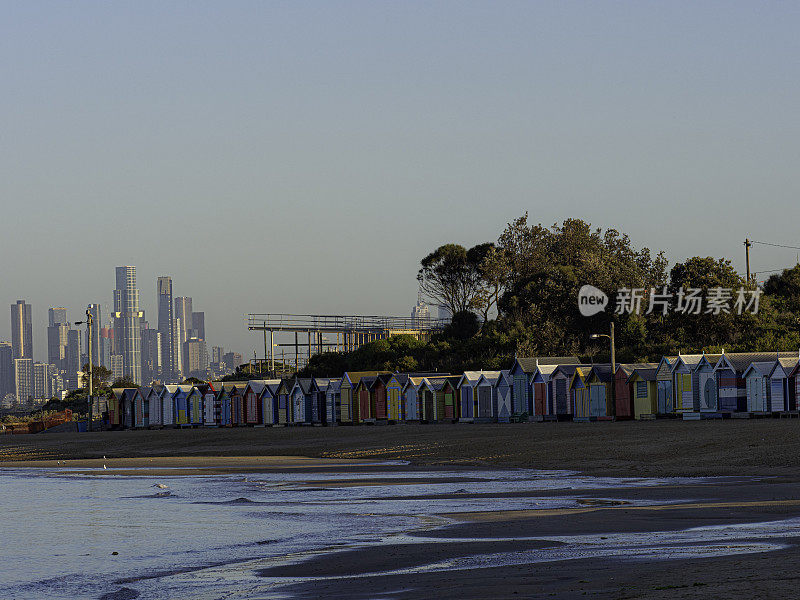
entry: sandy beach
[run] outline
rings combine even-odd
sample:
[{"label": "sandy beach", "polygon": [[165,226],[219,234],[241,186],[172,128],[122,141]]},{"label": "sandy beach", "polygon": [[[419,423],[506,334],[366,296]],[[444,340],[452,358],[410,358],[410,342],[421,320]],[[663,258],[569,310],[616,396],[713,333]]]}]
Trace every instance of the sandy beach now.
[{"label": "sandy beach", "polygon": [[[689,422],[667,420],[650,422],[427,425],[206,429],[183,429],[0,436],[0,464],[23,460],[111,459],[178,457],[200,461],[176,466],[217,467],[220,462],[203,463],[205,456],[216,462],[221,457],[256,457],[299,456],[330,459],[404,460],[416,465],[461,465],[575,470],[595,475],[639,476],[763,475],[800,475],[800,419],[756,419]],[[114,463],[118,468],[134,464]]]},{"label": "sandy beach", "polygon": [[[800,559],[796,534],[789,531],[800,514],[799,422],[793,419],[688,423],[667,421],[651,423],[485,425],[135,431],[0,437],[0,468],[34,467],[85,474],[165,476],[264,473],[293,475],[288,488],[300,494],[315,490],[357,491],[362,502],[370,502],[371,488],[376,490],[375,500],[405,502],[489,502],[496,510],[442,511],[435,515],[438,526],[409,531],[396,541],[373,547],[346,548],[256,571],[266,581],[288,578],[285,591],[291,598],[518,598],[522,597],[681,598],[707,597],[734,598],[797,597],[797,577],[790,566]],[[601,477],[680,478],[654,485],[647,480],[618,489],[595,488],[486,490],[476,467],[492,474],[518,468],[568,470]],[[563,508],[507,508],[525,499],[546,502],[577,497]],[[404,486],[426,487],[428,483],[453,484],[459,491],[438,492],[435,485],[418,494],[409,494]],[[587,556],[560,554],[575,544],[587,544]],[[133,594],[134,583],[126,584],[124,594]],[[653,539],[657,551],[640,541]],[[603,554],[604,539],[614,551]],[[727,539],[726,528],[740,532]]]}]

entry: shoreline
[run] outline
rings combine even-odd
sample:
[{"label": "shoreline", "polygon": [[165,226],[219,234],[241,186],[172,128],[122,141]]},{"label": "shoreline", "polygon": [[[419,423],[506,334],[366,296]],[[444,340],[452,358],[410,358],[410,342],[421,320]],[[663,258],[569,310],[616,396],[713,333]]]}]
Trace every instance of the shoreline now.
[{"label": "shoreline", "polygon": [[[306,469],[316,460],[315,468],[325,469],[349,460],[351,465],[388,461],[403,461],[396,469],[423,467],[454,470],[470,468],[556,470],[573,471],[596,476],[642,477],[754,476],[800,476],[800,419],[675,422],[669,420],[649,422],[422,425],[311,428],[305,427],[144,430],[85,433],[47,433],[0,437],[0,467],[59,466],[65,460],[93,461],[70,464],[102,468],[101,460],[116,461],[114,467],[129,468],[145,466],[215,468],[220,467]],[[303,462],[290,462],[304,456]]]}]

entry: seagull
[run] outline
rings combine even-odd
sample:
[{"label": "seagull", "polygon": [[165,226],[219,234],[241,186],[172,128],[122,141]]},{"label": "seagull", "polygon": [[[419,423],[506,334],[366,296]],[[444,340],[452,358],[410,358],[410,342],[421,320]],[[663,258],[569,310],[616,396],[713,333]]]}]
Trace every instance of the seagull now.
[{"label": "seagull", "polygon": [[103,468],[105,471],[107,468],[107,467],[104,463]]},{"label": "seagull", "polygon": [[155,487],[161,489],[165,489],[169,487],[168,485],[160,483],[157,483],[150,487]]}]

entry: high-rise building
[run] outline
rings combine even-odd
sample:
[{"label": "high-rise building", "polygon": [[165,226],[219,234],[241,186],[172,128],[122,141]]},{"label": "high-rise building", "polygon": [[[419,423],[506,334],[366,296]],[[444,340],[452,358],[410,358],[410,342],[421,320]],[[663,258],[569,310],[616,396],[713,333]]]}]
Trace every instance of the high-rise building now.
[{"label": "high-rise building", "polygon": [[78,389],[80,385],[79,377],[78,373],[82,370],[81,357],[81,334],[79,330],[75,329],[70,329],[67,333],[67,342],[65,355],[63,363],[64,378],[68,389],[73,390]]},{"label": "high-rise building", "polygon": [[60,394],[61,390],[59,385],[60,377],[58,374],[58,368],[52,364],[38,362],[34,362],[33,367],[33,398],[37,400],[47,400]]},{"label": "high-rise building", "polygon": [[416,305],[412,309],[411,315],[412,317],[414,326],[420,328],[429,327],[431,319],[430,310],[426,303],[425,303],[420,296]]},{"label": "high-rise building", "polygon": [[50,308],[48,311],[48,325],[53,326],[59,324],[68,324],[66,308],[60,307],[55,308]]},{"label": "high-rise building", "polygon": [[180,319],[181,323],[182,341],[184,342],[190,338],[189,332],[192,327],[192,297],[177,297],[175,300],[175,304],[174,319]]},{"label": "high-rise building", "polygon": [[162,380],[167,381],[174,380],[176,371],[176,357],[177,349],[175,345],[174,328],[173,298],[172,279],[168,276],[162,276],[157,279],[158,330],[160,334]]},{"label": "high-rise building", "polygon": [[0,342],[0,401],[7,395],[15,393],[13,350],[12,343],[3,341],[5,342]]},{"label": "high-rise building", "polygon": [[135,384],[139,385],[142,381],[141,364],[141,334],[140,321],[144,316],[139,306],[139,291],[136,285],[136,277],[135,266],[122,266],[116,268],[116,288],[114,292],[114,322],[116,350],[123,358],[123,372],[131,378]]},{"label": "high-rise building", "polygon": [[47,364],[52,364],[62,371],[65,368],[64,361],[66,354],[68,332],[70,328],[68,323],[66,309],[60,307],[48,309],[48,317],[47,340],[48,344],[47,355]]},{"label": "high-rise building", "polygon": [[231,371],[235,371],[235,369],[243,363],[243,358],[241,354],[233,352],[228,352],[223,357],[223,361],[228,367]]},{"label": "high-rise building", "polygon": [[183,346],[185,339],[181,319],[176,317],[173,322],[173,335],[175,347],[174,364],[175,367],[173,376],[176,380],[181,378],[181,377],[184,372],[184,355]]},{"label": "high-rise building", "polygon": [[98,363],[109,369],[111,368],[111,357],[113,353],[113,341],[114,329],[110,327],[100,327],[100,355],[103,359]]},{"label": "high-rise building", "polygon": [[163,381],[162,371],[163,365],[163,357],[161,351],[161,336],[160,331],[148,328],[142,328],[142,378],[143,384],[148,385],[154,381],[160,379]]},{"label": "high-rise building", "polygon": [[33,359],[32,313],[32,307],[23,300],[18,300],[16,304],[11,305],[11,315],[12,345],[14,358],[28,358]]},{"label": "high-rise building", "polygon": [[208,367],[208,356],[205,341],[195,337],[185,341],[184,348],[184,352],[186,359],[186,363],[184,368],[187,375],[197,377],[201,379],[205,378]]},{"label": "high-rise building", "polygon": [[110,360],[112,375],[112,382],[124,378],[124,368],[123,359],[122,355],[113,354],[115,355],[111,355]]},{"label": "high-rise building", "polygon": [[15,393],[18,403],[22,404],[27,402],[33,398],[33,358],[14,358],[15,384]]},{"label": "high-rise building", "polygon": [[192,325],[191,329],[194,331],[194,336],[201,340],[205,340],[205,316],[204,312],[192,312],[191,319],[192,317]]},{"label": "high-rise building", "polygon": [[87,311],[92,317],[92,326],[91,339],[89,339],[89,334],[88,329],[86,334],[87,338],[85,347],[87,352],[91,344],[92,361],[94,365],[106,366],[102,361],[103,355],[101,348],[101,342],[102,312],[100,304],[88,304]]},{"label": "high-rise building", "polygon": [[212,358],[211,362],[215,363],[219,363],[223,362],[223,356],[224,352],[223,347],[212,347]]}]

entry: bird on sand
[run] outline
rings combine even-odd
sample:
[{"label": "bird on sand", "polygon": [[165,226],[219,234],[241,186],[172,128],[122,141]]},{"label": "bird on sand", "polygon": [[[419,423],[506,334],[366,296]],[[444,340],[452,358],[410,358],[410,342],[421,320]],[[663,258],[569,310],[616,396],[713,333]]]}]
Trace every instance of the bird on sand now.
[{"label": "bird on sand", "polygon": [[150,487],[155,487],[161,489],[167,489],[169,486],[165,484],[159,483],[157,483]]}]

